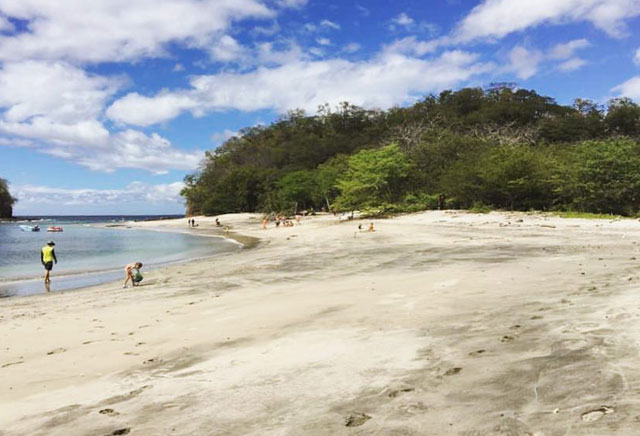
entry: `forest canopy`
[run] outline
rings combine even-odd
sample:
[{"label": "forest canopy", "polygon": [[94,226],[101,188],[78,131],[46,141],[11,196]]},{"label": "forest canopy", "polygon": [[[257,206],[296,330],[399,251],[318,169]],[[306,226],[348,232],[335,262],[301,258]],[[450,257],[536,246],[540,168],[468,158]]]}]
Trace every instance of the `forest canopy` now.
[{"label": "forest canopy", "polygon": [[0,218],[12,218],[13,206],[17,200],[11,196],[8,187],[8,182],[4,179],[0,178]]},{"label": "forest canopy", "polygon": [[182,193],[187,203],[187,213],[211,215],[234,212],[276,212],[291,213],[305,209],[339,211],[366,210],[376,214],[442,208],[493,208],[513,210],[563,210],[636,216],[640,211],[640,106],[625,98],[613,99],[605,107],[585,99],[576,99],[572,106],[560,105],[552,98],[503,83],[486,89],[468,88],[429,96],[408,107],[395,107],[385,111],[364,109],[345,102],[336,108],[322,105],[314,116],[295,110],[270,125],[247,128],[215,150],[207,153],[199,171],[186,177]]}]

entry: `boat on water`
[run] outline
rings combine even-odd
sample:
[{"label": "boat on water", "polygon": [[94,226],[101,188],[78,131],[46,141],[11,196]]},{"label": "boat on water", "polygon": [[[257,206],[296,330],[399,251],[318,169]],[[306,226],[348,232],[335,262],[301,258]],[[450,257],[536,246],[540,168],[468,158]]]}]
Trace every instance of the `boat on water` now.
[{"label": "boat on water", "polygon": [[49,232],[63,232],[63,228],[60,226],[51,226],[46,230]]},{"label": "boat on water", "polygon": [[36,232],[40,231],[40,227],[37,225],[32,226],[28,225],[22,225],[18,226],[20,227],[22,231],[27,231]]}]

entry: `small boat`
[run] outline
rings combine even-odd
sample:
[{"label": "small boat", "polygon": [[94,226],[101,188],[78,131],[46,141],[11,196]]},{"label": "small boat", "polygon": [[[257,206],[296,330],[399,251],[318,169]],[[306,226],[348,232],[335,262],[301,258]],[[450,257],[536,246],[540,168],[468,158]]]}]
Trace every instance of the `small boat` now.
[{"label": "small boat", "polygon": [[48,232],[63,232],[63,228],[59,226],[52,226],[47,229]]},{"label": "small boat", "polygon": [[27,231],[36,232],[40,231],[40,227],[37,225],[33,226],[25,225],[21,225],[18,227],[20,227],[22,231]]}]

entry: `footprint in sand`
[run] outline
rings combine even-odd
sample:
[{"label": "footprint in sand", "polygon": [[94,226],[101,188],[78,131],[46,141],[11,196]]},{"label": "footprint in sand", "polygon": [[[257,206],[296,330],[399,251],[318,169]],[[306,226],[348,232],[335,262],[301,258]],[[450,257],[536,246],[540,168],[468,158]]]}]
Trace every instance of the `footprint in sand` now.
[{"label": "footprint in sand", "polygon": [[113,409],[109,408],[107,408],[100,410],[99,413],[104,415],[111,416],[115,416],[119,415],[119,413]]},{"label": "footprint in sand", "polygon": [[389,393],[388,396],[391,398],[395,398],[405,393],[412,392],[416,389],[413,388],[406,388],[404,389],[394,390]]},{"label": "footprint in sand", "polygon": [[614,412],[613,408],[609,406],[601,406],[600,408],[596,409],[586,412],[581,415],[582,420],[588,422],[596,421],[602,418],[604,415],[609,414]]},{"label": "footprint in sand", "polygon": [[367,421],[371,419],[371,416],[365,414],[360,412],[352,412],[346,417],[344,426],[349,427],[355,427],[360,426],[367,422]]},{"label": "footprint in sand", "polygon": [[450,376],[455,375],[461,372],[463,368],[459,367],[455,367],[447,370],[444,374],[444,376]]},{"label": "footprint in sand", "polygon": [[51,355],[64,352],[67,351],[65,348],[58,348],[53,350],[52,350],[48,352],[47,351],[47,355]]},{"label": "footprint in sand", "polygon": [[501,342],[504,343],[511,342],[515,340],[516,339],[512,336],[506,335],[501,338]]},{"label": "footprint in sand", "polygon": [[15,362],[10,362],[2,365],[1,367],[4,368],[11,366],[21,364],[25,362],[23,361],[17,361]]},{"label": "footprint in sand", "polygon": [[115,430],[110,434],[113,436],[125,435],[130,433],[131,429],[129,428],[124,428],[116,430]]},{"label": "footprint in sand", "polygon": [[486,350],[482,349],[481,349],[469,353],[470,356],[477,356],[486,352]]}]

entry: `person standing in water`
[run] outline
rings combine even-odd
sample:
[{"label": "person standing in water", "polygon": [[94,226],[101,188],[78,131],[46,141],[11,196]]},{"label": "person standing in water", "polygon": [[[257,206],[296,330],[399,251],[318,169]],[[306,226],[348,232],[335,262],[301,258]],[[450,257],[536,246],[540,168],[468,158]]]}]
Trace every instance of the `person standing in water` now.
[{"label": "person standing in water", "polygon": [[53,241],[49,241],[46,245],[42,247],[40,255],[42,265],[44,266],[45,272],[44,283],[51,283],[50,276],[50,271],[52,270],[54,262],[57,264],[57,259],[54,248],[55,244]]},{"label": "person standing in water", "polygon": [[125,272],[126,276],[125,281],[123,285],[123,288],[127,288],[127,284],[130,279],[131,281],[133,286],[136,286],[136,282],[134,281],[133,272],[134,269],[137,270],[141,269],[143,265],[141,262],[135,262],[128,264],[125,268]]}]

